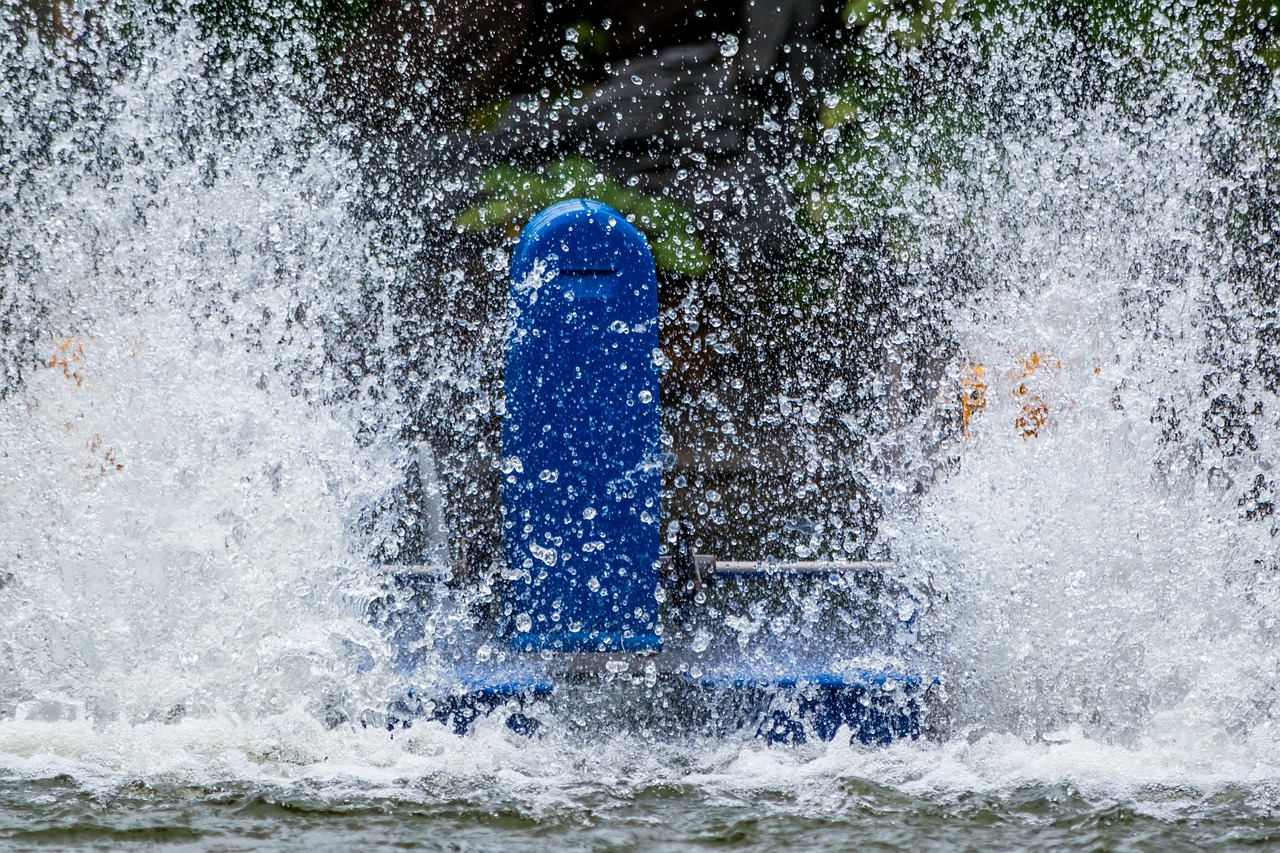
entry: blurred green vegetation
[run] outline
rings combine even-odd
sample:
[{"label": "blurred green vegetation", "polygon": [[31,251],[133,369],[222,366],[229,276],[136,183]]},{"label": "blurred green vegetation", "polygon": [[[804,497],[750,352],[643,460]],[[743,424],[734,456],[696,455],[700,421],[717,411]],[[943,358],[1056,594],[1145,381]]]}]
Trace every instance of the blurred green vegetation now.
[{"label": "blurred green vegetation", "polygon": [[[567,198],[588,197],[610,206],[627,216],[647,237],[659,271],[693,277],[704,275],[711,267],[713,261],[704,242],[697,235],[696,220],[688,208],[670,199],[646,195],[605,177],[591,162],[581,157],[567,157],[530,168],[504,164],[487,170],[473,188],[480,198],[455,219],[456,228],[473,233],[502,230],[513,239],[526,222],[546,206]],[[565,29],[560,54],[563,62],[556,77],[561,91],[541,96],[552,108],[569,104],[577,87],[587,88],[593,66],[605,56],[610,46],[609,33],[583,19]],[[472,130],[482,132],[492,129],[511,107],[512,99],[504,98],[476,108],[468,118]]]},{"label": "blurred green vegetation", "polygon": [[[1044,4],[1018,0],[850,0],[840,14],[846,30],[843,70],[825,92],[817,128],[797,128],[800,138],[816,143],[789,176],[800,239],[791,242],[790,257],[777,274],[782,297],[800,306],[822,298],[834,285],[849,237],[871,242],[899,260],[910,260],[922,237],[966,223],[944,222],[929,205],[929,196],[949,181],[965,180],[969,142],[997,129],[1006,117],[990,104],[992,87],[1017,87],[1018,81],[990,81],[980,70],[998,54],[1045,57],[1043,40],[1051,31],[1060,37],[1047,68],[1030,68],[1028,73],[1078,82],[1091,73],[1135,106],[1165,90],[1171,74],[1185,74],[1200,82],[1231,110],[1248,110],[1249,94],[1257,95],[1280,66],[1280,0],[1224,0],[1195,4],[1125,0]],[[650,231],[660,268],[694,277],[710,270],[715,247],[703,245],[695,235],[696,214],[669,201],[648,199],[593,174],[588,162],[574,158],[545,164],[535,172],[503,167],[487,172],[479,188],[490,199],[463,214],[458,226],[471,230],[526,221],[540,206],[586,190],[623,211],[640,213],[640,225]],[[1017,121],[1038,121],[1036,116],[1017,114]]]},{"label": "blurred green vegetation", "polygon": [[218,36],[222,44],[232,50],[247,40],[260,43],[270,54],[282,53],[297,70],[314,73],[320,64],[337,53],[366,22],[379,0],[196,0],[190,7],[209,35]]},{"label": "blurred green vegetation", "polygon": [[[1027,73],[1072,82],[1079,97],[1090,97],[1089,87],[1108,87],[1133,106],[1166,90],[1169,75],[1190,76],[1236,115],[1252,115],[1260,133],[1278,134],[1265,97],[1280,66],[1280,0],[1209,0],[1205,2],[1110,0],[1039,3],[1028,0],[848,0],[841,10],[843,67],[824,89],[817,127],[795,128],[810,147],[786,175],[794,194],[799,239],[791,241],[791,259],[779,273],[784,295],[799,305],[819,298],[829,285],[850,235],[869,240],[905,261],[940,222],[928,207],[929,190],[965,177],[967,144],[985,133],[993,133],[1017,109],[992,93],[1020,82],[993,80],[982,69],[998,57],[1026,53],[1049,67],[1029,67]],[[472,188],[478,200],[454,222],[463,232],[513,232],[543,206],[567,197],[589,195],[631,216],[649,236],[658,266],[666,272],[697,277],[712,269],[716,248],[700,239],[696,212],[664,197],[650,197],[608,178],[579,156],[525,168],[505,164],[485,171]],[[379,0],[197,0],[191,7],[209,30],[235,41],[250,37],[307,69],[326,61],[361,27]],[[609,34],[585,18],[567,27],[540,97],[549,102],[577,89],[586,89],[610,45]],[[504,97],[456,118],[479,135],[491,130],[510,105]],[[1044,120],[1036,115],[1019,114],[1017,121]]]},{"label": "blurred green vegetation", "polygon": [[[825,94],[818,130],[824,143],[818,154],[794,172],[797,222],[804,234],[786,289],[794,300],[805,303],[821,296],[840,254],[832,249],[855,234],[873,240],[884,250],[906,261],[924,235],[956,224],[929,215],[928,191],[965,177],[967,141],[999,132],[1003,120],[1034,123],[1044,119],[991,92],[1015,89],[1024,82],[992,80],[988,69],[997,55],[1029,57],[1026,74],[1071,82],[1073,96],[1110,98],[1114,108],[1144,109],[1149,99],[1166,91],[1171,74],[1187,75],[1213,94],[1219,108],[1275,130],[1275,116],[1261,114],[1280,61],[1280,0],[1223,0],[1195,3],[1112,0],[1044,4],[1015,0],[849,0],[841,14],[848,33],[844,74]],[[1055,33],[1059,43],[1046,50],[1043,41]],[[1047,58],[1050,67],[1035,67]]]},{"label": "blurred green vegetation", "polygon": [[587,197],[608,205],[622,213],[647,236],[657,267],[663,271],[689,276],[701,276],[711,267],[711,258],[695,231],[694,218],[687,208],[670,200],[650,197],[627,188],[599,173],[591,163],[581,158],[566,158],[529,170],[514,166],[498,166],[487,171],[482,177],[478,188],[486,200],[460,214],[454,224],[461,230],[475,232],[502,227],[510,238],[516,236],[523,224],[547,206],[566,198]]}]

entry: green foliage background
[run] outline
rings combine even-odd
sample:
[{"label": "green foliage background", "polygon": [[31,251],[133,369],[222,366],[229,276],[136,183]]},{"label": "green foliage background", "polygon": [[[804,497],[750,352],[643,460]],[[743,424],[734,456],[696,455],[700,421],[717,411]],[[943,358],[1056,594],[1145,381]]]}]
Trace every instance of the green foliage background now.
[{"label": "green foliage background", "polygon": [[[1033,3],[1026,0],[850,0],[842,9],[844,68],[827,87],[817,127],[794,129],[813,146],[786,176],[795,198],[794,219],[801,238],[793,242],[791,259],[779,273],[783,294],[800,305],[818,298],[833,273],[832,235],[866,235],[905,259],[931,224],[904,193],[925,181],[938,185],[955,176],[965,139],[993,129],[1002,117],[987,110],[964,69],[985,59],[972,53],[974,43],[984,53],[1036,48],[1025,41],[1051,30],[1074,33],[1080,64],[1101,63],[1136,104],[1145,92],[1157,92],[1170,74],[1190,74],[1218,95],[1223,109],[1248,117],[1260,132],[1280,141],[1276,117],[1267,112],[1263,95],[1280,65],[1280,0],[1215,0],[1205,3],[1116,0]],[[711,271],[717,250],[703,241],[694,211],[668,198],[649,196],[623,186],[579,156],[525,168],[504,164],[484,172],[472,188],[479,199],[456,218],[455,227],[468,232],[509,236],[542,207],[566,197],[589,195],[621,210],[647,234],[660,270],[694,278]],[[367,19],[377,0],[198,0],[190,7],[208,30],[229,37],[228,45],[251,39],[320,77],[331,59]],[[607,34],[586,20],[565,31],[565,42],[577,56],[599,55],[608,47]],[[456,120],[482,134],[509,102],[479,104]],[[557,78],[559,89],[539,93],[548,103],[590,84],[571,72]]]}]

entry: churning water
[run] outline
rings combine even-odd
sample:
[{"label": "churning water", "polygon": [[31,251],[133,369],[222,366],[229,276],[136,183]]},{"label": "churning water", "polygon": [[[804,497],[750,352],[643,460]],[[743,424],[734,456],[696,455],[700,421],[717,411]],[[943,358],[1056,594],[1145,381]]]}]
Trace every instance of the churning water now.
[{"label": "churning water", "polygon": [[[952,123],[945,169],[912,175],[912,141],[885,155],[918,236],[882,256],[904,289],[900,322],[875,343],[883,401],[921,394],[894,365],[913,327],[946,331],[924,405],[889,414],[847,471],[880,496],[879,547],[932,578],[948,700],[938,738],[873,750],[840,743],[774,749],[749,740],[654,742],[643,733],[586,739],[576,718],[526,741],[490,720],[462,739],[430,723],[389,735],[378,719],[396,685],[385,639],[363,615],[397,536],[394,497],[413,454],[399,428],[413,404],[402,388],[447,384],[465,401],[440,416],[467,437],[491,410],[481,390],[501,332],[421,341],[405,356],[401,292],[421,286],[414,235],[390,234],[369,212],[386,189],[347,126],[326,117],[285,52],[227,51],[191,25],[109,12],[73,21],[64,37],[41,40],[21,8],[5,5],[0,40],[0,831],[9,844],[158,842],[234,848],[264,842],[337,846],[394,842],[449,848],[533,843],[600,848],[727,843],[755,846],[1183,846],[1267,840],[1280,834],[1280,734],[1276,723],[1280,603],[1273,469],[1277,451],[1274,230],[1264,211],[1278,174],[1265,133],[1276,92],[1253,92],[1259,111],[1234,110],[1183,44],[1181,65],[1154,51],[1092,90],[1061,67],[1072,40],[1051,27],[1009,28],[1003,51],[957,24],[963,98],[992,112],[982,129]],[[829,412],[863,398],[821,386],[796,409]],[[816,431],[806,439],[817,464],[845,458]],[[430,283],[455,299],[470,283],[444,269]],[[850,131],[889,141],[894,134],[865,123]]]}]

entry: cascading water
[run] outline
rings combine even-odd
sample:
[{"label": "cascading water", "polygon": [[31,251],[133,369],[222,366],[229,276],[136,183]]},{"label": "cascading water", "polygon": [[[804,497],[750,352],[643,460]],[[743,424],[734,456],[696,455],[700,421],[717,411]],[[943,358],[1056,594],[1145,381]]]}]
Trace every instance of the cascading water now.
[{"label": "cascading water", "polygon": [[[1266,822],[1280,778],[1275,697],[1280,601],[1271,474],[1276,451],[1273,230],[1257,212],[1276,176],[1263,132],[1276,92],[1259,94],[1263,119],[1221,106],[1222,93],[1187,68],[1149,63],[1095,92],[1058,66],[1073,42],[1062,27],[1006,21],[1010,46],[984,55],[982,34],[957,26],[950,37],[971,47],[962,93],[993,113],[987,128],[949,125],[951,167],[902,173],[923,141],[893,151],[892,134],[864,123],[852,131],[877,140],[920,236],[879,256],[897,284],[869,392],[795,380],[786,386],[812,479],[858,481],[879,498],[877,549],[929,574],[940,596],[933,618],[945,658],[948,721],[937,739],[866,752],[840,743],[787,751],[736,741],[654,743],[644,732],[586,742],[578,718],[529,742],[484,721],[465,739],[428,724],[390,735],[377,723],[395,683],[387,640],[364,614],[379,591],[378,563],[397,557],[397,493],[417,452],[401,431],[416,404],[399,386],[445,385],[463,403],[438,417],[461,438],[440,452],[448,497],[477,491],[457,473],[487,470],[448,456],[475,438],[494,333],[472,352],[405,348],[404,293],[428,278],[452,300],[471,286],[460,274],[418,270],[416,236],[388,235],[366,214],[384,188],[346,126],[304,101],[307,87],[283,52],[244,59],[188,24],[112,10],[74,20],[64,38],[41,42],[19,8],[0,12],[0,329],[0,785],[17,827],[46,825],[39,800],[49,779],[66,794],[142,803],[134,782],[161,792],[157,820],[202,823],[211,834],[239,831],[218,812],[219,796],[338,810],[354,800],[377,837],[399,837],[373,813],[411,807],[414,821],[484,843],[485,816],[516,814],[510,834],[529,832],[528,820],[592,829],[605,844],[649,839],[671,792],[691,803],[689,839],[726,836],[768,844],[769,830],[741,828],[758,814],[787,826],[895,813],[940,826],[939,808],[1031,829],[1066,814],[1101,823],[1113,804],[1149,816],[1225,807]],[[903,365],[913,331],[947,338],[933,351],[930,383]],[[872,430],[856,450],[821,431],[823,417]],[[845,536],[830,525],[798,548],[839,552]],[[885,63],[931,69],[928,57],[885,55]],[[163,798],[193,785],[195,807]]]},{"label": "cascading water", "polygon": [[[348,632],[361,632],[358,610],[340,603],[360,582],[351,531],[399,462],[384,440],[361,438],[379,382],[338,376],[333,362],[353,321],[378,324],[377,304],[360,302],[380,275],[364,229],[349,213],[356,170],[330,146],[308,141],[305,117],[282,97],[240,115],[236,132],[216,130],[219,92],[203,73],[208,56],[192,32],[178,30],[140,62],[119,70],[88,24],[77,56],[59,57],[30,40],[20,52],[8,33],[6,210],[4,288],[6,382],[3,423],[5,588],[2,703],[17,718],[163,719],[203,710],[256,715],[324,701],[325,693],[350,689],[340,660]],[[62,87],[103,67],[108,71],[82,89]],[[359,377],[363,361],[342,368]]]},{"label": "cascading water", "polygon": [[[1266,730],[1274,713],[1275,547],[1269,495],[1277,401],[1250,364],[1259,345],[1251,317],[1235,304],[1244,285],[1231,277],[1230,251],[1204,223],[1222,213],[1219,200],[1198,198],[1196,190],[1211,165],[1203,117],[1170,116],[1136,126],[1100,110],[1033,140],[1006,141],[1005,188],[992,215],[977,227],[992,240],[981,252],[993,285],[955,315],[954,327],[964,358],[959,379],[975,399],[958,465],[922,504],[919,524],[902,532],[903,543],[930,554],[956,586],[953,652],[969,697],[958,702],[959,714],[980,726],[1037,734],[1068,724],[1123,742],[1172,729],[1189,738]],[[1219,419],[1224,400],[1241,412],[1238,420]]]}]

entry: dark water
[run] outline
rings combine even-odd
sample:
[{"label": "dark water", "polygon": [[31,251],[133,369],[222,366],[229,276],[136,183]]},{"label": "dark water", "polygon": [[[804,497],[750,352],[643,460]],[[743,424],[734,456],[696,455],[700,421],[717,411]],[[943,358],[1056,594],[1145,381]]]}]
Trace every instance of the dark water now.
[{"label": "dark water", "polygon": [[320,785],[268,788],[231,784],[195,788],[129,784],[110,791],[88,791],[67,776],[3,783],[3,841],[9,849],[85,848],[92,849],[146,848],[227,850],[397,848],[434,850],[557,849],[598,851],[718,849],[771,850],[782,848],[818,850],[876,849],[1001,850],[1040,849],[1145,850],[1259,849],[1280,843],[1280,818],[1245,789],[1226,789],[1208,797],[1188,788],[1149,788],[1132,800],[1088,797],[1070,785],[1015,787],[1003,792],[939,797],[914,795],[856,778],[836,779],[819,799],[802,802],[789,790],[710,791],[689,783],[587,785],[562,793],[572,801],[542,809],[518,798],[434,791],[426,780],[403,779],[403,793],[353,789],[335,797]]}]

